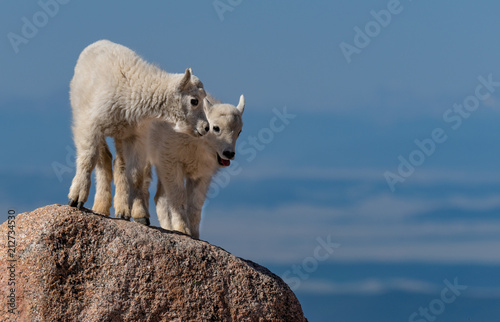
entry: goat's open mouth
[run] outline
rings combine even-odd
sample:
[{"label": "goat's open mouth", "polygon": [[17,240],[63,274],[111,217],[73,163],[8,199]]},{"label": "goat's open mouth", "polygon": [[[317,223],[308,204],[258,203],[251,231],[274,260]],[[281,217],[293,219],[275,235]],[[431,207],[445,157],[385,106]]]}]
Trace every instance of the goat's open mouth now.
[{"label": "goat's open mouth", "polygon": [[229,166],[230,164],[230,160],[222,159],[217,152],[217,160],[220,166],[225,167]]}]

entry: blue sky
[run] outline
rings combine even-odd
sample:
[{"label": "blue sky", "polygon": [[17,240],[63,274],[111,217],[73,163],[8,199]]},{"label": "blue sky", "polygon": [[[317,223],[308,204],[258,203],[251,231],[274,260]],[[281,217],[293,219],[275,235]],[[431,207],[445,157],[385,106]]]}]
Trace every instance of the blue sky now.
[{"label": "blue sky", "polygon": [[[201,237],[240,256],[270,266],[279,276],[313,256],[319,238],[330,238],[340,245],[295,289],[307,312],[318,312],[307,295],[384,294],[388,290],[405,290],[432,297],[440,291],[443,279],[463,278],[471,286],[470,297],[500,295],[500,282],[474,279],[472,266],[496,267],[500,262],[499,250],[500,170],[500,102],[500,66],[498,37],[500,4],[494,1],[329,1],[231,1],[123,2],[69,1],[65,4],[47,0],[22,2],[9,0],[0,3],[0,143],[4,152],[0,155],[0,207],[20,212],[55,203],[64,203],[74,171],[74,150],[70,131],[71,115],[67,90],[78,55],[89,43],[105,38],[125,45],[170,72],[180,72],[190,66],[211,93],[223,101],[235,104],[242,92],[246,99],[243,133],[238,141],[236,160],[230,170],[238,174],[222,173],[212,187],[203,215]],[[271,122],[279,113],[292,115],[278,132],[271,130]],[[444,268],[418,275],[413,268],[419,266]],[[391,188],[385,179],[388,171],[401,178]],[[342,47],[360,45],[347,60]],[[357,278],[337,275],[336,264]],[[215,6],[230,5],[219,15]],[[441,131],[439,143],[432,138],[436,130]],[[382,265],[388,273],[383,275],[377,265]],[[469,111],[455,107],[469,104]],[[375,267],[371,274],[361,267]],[[153,224],[158,224],[152,207]],[[427,152],[420,147],[426,141]]]}]

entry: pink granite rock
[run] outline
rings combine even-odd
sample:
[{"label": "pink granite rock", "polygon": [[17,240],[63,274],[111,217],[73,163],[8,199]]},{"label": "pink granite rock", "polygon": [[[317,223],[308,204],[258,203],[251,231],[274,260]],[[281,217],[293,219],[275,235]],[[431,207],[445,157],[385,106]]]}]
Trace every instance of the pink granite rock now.
[{"label": "pink granite rock", "polygon": [[[35,321],[189,321],[305,321],[300,304],[292,291],[280,278],[258,264],[236,257],[220,248],[185,235],[118,219],[104,217],[87,210],[81,211],[68,206],[50,205],[27,213],[19,214],[15,219],[14,224],[6,222],[0,226],[1,249],[0,254],[0,298],[5,299],[1,307],[0,320]],[[15,247],[8,246],[8,234],[15,237]],[[8,312],[14,301],[15,305],[14,313]]]}]

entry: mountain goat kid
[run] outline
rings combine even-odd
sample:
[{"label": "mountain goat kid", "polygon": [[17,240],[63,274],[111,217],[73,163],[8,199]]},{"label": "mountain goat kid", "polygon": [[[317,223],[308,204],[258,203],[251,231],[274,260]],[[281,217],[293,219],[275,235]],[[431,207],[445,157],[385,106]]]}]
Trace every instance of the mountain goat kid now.
[{"label": "mountain goat kid", "polygon": [[[244,95],[241,95],[239,103],[236,107],[230,104],[216,103],[213,107],[206,98],[204,105],[211,129],[207,135],[200,139],[196,139],[182,133],[174,132],[165,122],[157,121],[151,123],[147,142],[148,158],[151,164],[156,167],[158,182],[155,198],[156,209],[161,227],[165,229],[180,231],[199,239],[199,226],[201,218],[201,212],[211,180],[220,167],[229,166],[235,155],[235,143],[243,127],[242,116],[245,105]],[[145,188],[147,190],[151,176],[151,171],[147,169]]]},{"label": "mountain goat kid", "polygon": [[194,139],[204,135],[210,130],[203,106],[203,102],[206,95],[202,83],[189,68],[182,74],[171,74],[145,61],[129,48],[103,39],[90,45],[82,51],[75,67],[74,76],[70,84],[70,97],[73,114],[73,135],[77,153],[76,160],[76,173],[69,191],[69,205],[81,208],[87,200],[91,183],[91,173],[95,167],[97,182],[97,188],[93,210],[108,216],[111,205],[112,157],[104,137],[114,137],[117,151],[123,158],[115,160],[115,172],[124,174],[130,185],[129,213],[118,214],[128,219],[131,215],[135,220],[146,225],[149,221],[149,215],[142,185],[144,181],[143,174],[146,163],[144,146],[138,139],[141,130],[148,128],[147,124],[155,119],[167,121],[166,126]]}]

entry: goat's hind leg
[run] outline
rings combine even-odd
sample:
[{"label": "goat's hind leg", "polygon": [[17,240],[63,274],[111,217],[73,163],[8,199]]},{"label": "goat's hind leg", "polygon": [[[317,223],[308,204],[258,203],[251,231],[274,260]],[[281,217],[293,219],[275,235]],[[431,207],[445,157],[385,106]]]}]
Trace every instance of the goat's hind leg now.
[{"label": "goat's hind leg", "polygon": [[112,203],[112,199],[111,184],[113,179],[112,162],[112,155],[105,140],[102,140],[99,147],[99,157],[96,166],[96,192],[94,200],[93,211],[108,216],[110,215],[110,210]]},{"label": "goat's hind leg", "polygon": [[88,128],[74,130],[75,143],[77,151],[76,164],[76,173],[73,179],[68,196],[69,200],[68,204],[73,207],[77,207],[78,209],[82,209],[84,204],[88,199],[89,192],[91,184],[91,174],[96,165],[99,155],[99,143],[102,139],[97,129]]},{"label": "goat's hind leg", "polygon": [[132,217],[134,221],[148,226],[150,225],[148,206],[144,189],[145,171],[144,171],[147,163],[146,158],[146,152],[144,148],[144,143],[140,140],[136,138],[128,139],[123,141],[124,152],[126,165],[126,171],[130,194],[129,199],[129,205]]}]

